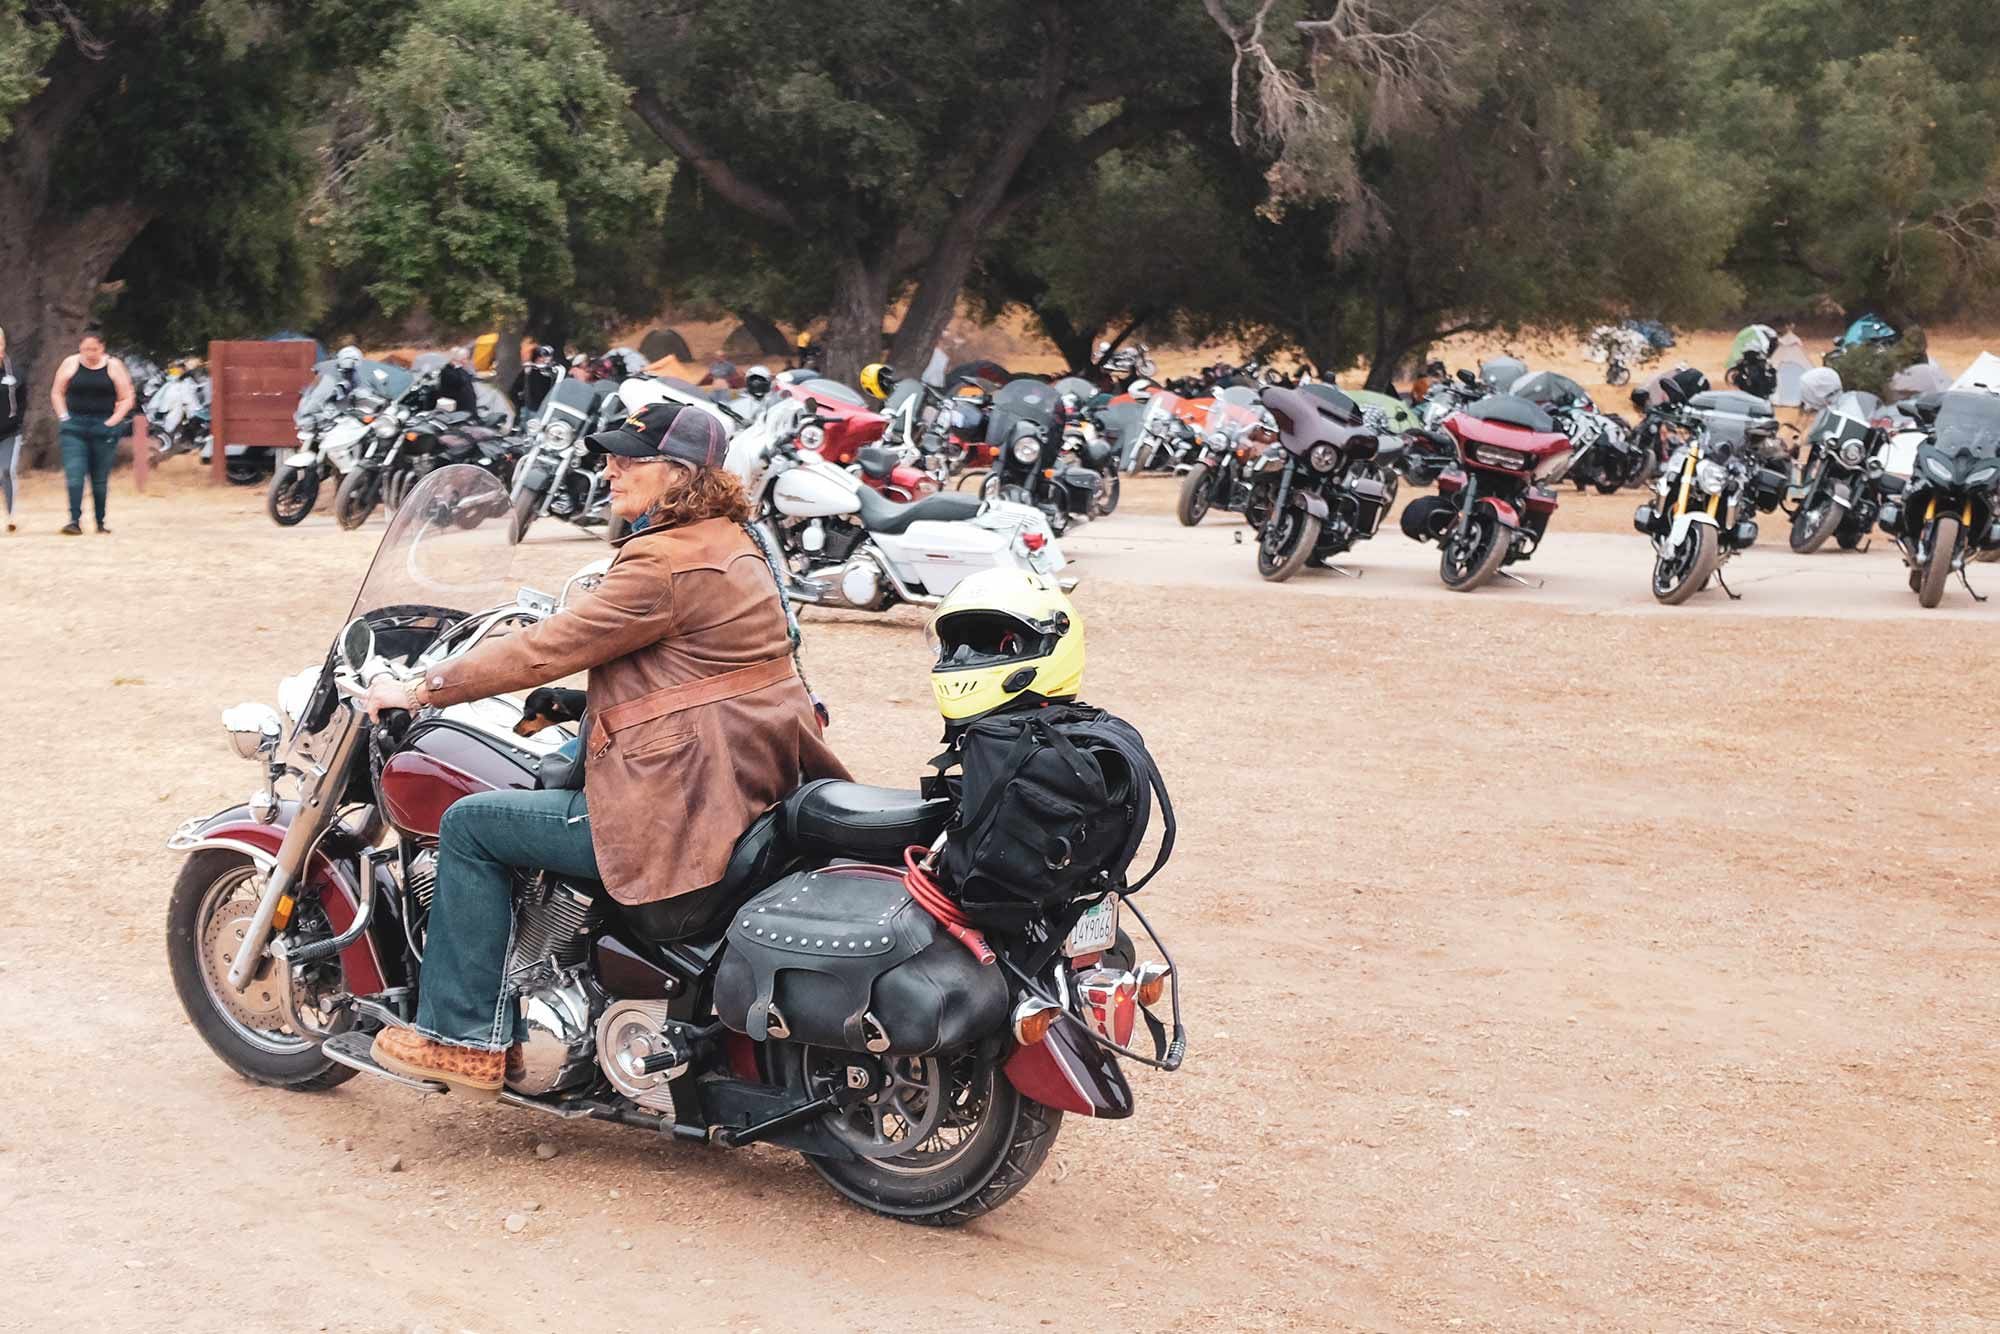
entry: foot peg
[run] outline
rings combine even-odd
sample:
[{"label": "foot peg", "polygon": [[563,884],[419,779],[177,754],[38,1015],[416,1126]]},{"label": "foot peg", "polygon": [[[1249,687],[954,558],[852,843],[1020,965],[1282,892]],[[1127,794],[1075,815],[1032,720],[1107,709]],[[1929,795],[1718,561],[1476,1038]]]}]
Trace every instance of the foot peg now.
[{"label": "foot peg", "polygon": [[442,1081],[414,1079],[388,1070],[376,1063],[372,1056],[373,1035],[356,1029],[328,1039],[321,1044],[321,1053],[333,1061],[356,1070],[374,1075],[421,1092],[442,1094],[448,1092],[448,1087]]}]

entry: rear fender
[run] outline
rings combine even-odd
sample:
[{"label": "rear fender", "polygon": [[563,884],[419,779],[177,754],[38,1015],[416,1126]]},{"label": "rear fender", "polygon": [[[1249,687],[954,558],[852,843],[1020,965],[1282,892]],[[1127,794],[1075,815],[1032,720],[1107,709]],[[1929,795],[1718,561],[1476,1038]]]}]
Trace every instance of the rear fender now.
[{"label": "rear fender", "polygon": [[1667,540],[1668,549],[1677,549],[1685,539],[1692,525],[1699,523],[1712,527],[1719,527],[1716,517],[1704,511],[1684,512],[1675,518]]},{"label": "rear fender", "polygon": [[1016,1048],[1003,1066],[1007,1078],[1020,1093],[1051,1109],[1104,1119],[1120,1119],[1131,1116],[1134,1106],[1131,1091],[1114,1057],[1076,1031],[1074,1024],[1066,1021],[1055,1024],[1041,1042]]},{"label": "rear fender", "polygon": [[[221,812],[193,832],[192,841],[174,843],[176,850],[193,851],[208,848],[223,848],[244,852],[268,872],[283,841],[291,812],[281,806],[278,819],[269,824],[256,821],[242,806]],[[337,933],[347,930],[358,912],[359,890],[348,872],[316,847],[306,869],[306,881],[318,890],[329,925]],[[370,932],[365,932],[339,955],[349,993],[359,996],[375,994],[387,989],[386,973]]]},{"label": "rear fender", "polygon": [[1518,529],[1521,525],[1519,513],[1512,504],[1505,500],[1490,496],[1479,496],[1474,503],[1479,507],[1488,510],[1499,525],[1511,529]]}]

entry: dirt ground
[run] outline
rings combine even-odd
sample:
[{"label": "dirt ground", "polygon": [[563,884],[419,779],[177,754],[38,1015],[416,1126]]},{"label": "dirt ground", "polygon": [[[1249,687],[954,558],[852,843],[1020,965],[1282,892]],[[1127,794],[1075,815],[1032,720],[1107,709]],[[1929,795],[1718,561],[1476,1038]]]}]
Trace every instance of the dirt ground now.
[{"label": "dirt ground", "polygon": [[[1136,1071],[1137,1116],[1122,1123],[1069,1119],[1040,1178],[993,1217],[948,1234],[877,1220],[843,1203],[793,1154],[659,1143],[640,1131],[419,1096],[363,1077],[321,1096],[259,1089],[229,1074],[182,1019],[165,967],[162,926],[177,822],[243,799],[254,774],[226,751],[216,716],[323,654],[382,529],[274,528],[257,492],[207,487],[176,462],[143,498],[120,475],[109,537],[59,538],[59,484],[28,478],[19,533],[0,539],[0,724],[13,809],[0,848],[0,996],[6,997],[8,1073],[0,1094],[0,1328],[30,1330],[874,1330],[1993,1329],[1999,1302],[2000,897],[1993,872],[1995,624],[1954,587],[1944,616],[1919,612],[1890,553],[1815,556],[1813,574],[1643,615],[1646,548],[1624,525],[1631,498],[1564,500],[1538,592],[1505,585],[1460,598],[1438,591],[1431,554],[1389,531],[1356,554],[1359,582],[1318,571],[1269,587],[1219,518],[1190,534],[1166,520],[1170,482],[1135,485],[1126,509],[1071,540],[1091,644],[1087,696],[1134,721],[1161,760],[1181,818],[1180,853],[1145,898],[1188,984],[1190,1059],[1175,1077]],[[936,740],[919,620],[810,613],[806,663],[834,712],[833,742],[864,779],[910,785]],[[603,548],[556,525],[529,544],[546,567],[573,568]],[[1867,617],[1832,615],[1832,590],[1871,600]],[[1760,545],[1736,569],[1789,570]]]}]

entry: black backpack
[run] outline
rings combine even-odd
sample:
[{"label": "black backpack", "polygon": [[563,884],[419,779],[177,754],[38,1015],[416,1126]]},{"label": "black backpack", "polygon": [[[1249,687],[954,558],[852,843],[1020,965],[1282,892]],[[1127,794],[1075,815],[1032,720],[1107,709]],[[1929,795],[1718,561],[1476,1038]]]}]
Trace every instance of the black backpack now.
[{"label": "black backpack", "polygon": [[[926,784],[927,794],[949,793],[959,801],[939,862],[943,887],[957,900],[975,925],[1005,936],[1022,936],[1032,922],[1065,935],[1080,911],[1076,900],[1115,891],[1129,895],[1144,886],[1167,863],[1176,832],[1171,805],[1157,766],[1136,729],[1108,712],[1080,704],[1055,704],[1029,710],[990,715],[967,726],[933,762],[938,771]],[[1154,866],[1134,882],[1126,877],[1149,825],[1155,795],[1161,810],[1163,836]],[[954,764],[961,771],[955,780],[944,775]]]}]

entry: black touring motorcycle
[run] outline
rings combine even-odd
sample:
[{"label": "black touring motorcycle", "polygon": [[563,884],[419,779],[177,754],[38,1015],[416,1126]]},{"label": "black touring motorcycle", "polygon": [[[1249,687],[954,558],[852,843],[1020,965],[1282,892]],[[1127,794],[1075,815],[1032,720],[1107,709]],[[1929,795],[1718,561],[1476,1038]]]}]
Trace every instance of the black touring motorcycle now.
[{"label": "black touring motorcycle", "polygon": [[[1119,917],[1145,924],[1117,867],[1068,897],[1073,881],[1050,878],[1062,895],[973,946],[934,877],[960,811],[954,799],[838,781],[812,781],[763,814],[742,834],[718,883],[662,902],[621,906],[600,885],[545,873],[519,873],[506,981],[518,1012],[502,1103],[559,1117],[597,1119],[728,1148],[764,1142],[796,1149],[843,1195],[882,1215],[933,1225],[959,1224],[992,1210],[1022,1188],[1043,1164],[1066,1113],[1117,1119],[1134,1111],[1119,1057],[1173,1069],[1184,1049],[1172,960],[1141,961]],[[175,987],[194,1028],[224,1063],[254,1082],[299,1090],[327,1089],[363,1071],[429,1093],[446,1086],[390,1074],[371,1059],[372,1034],[416,1015],[442,818],[452,801],[476,791],[536,787],[558,753],[562,727],[521,735],[521,707],[503,698],[371,721],[359,707],[371,678],[424,672],[480,643],[556,613],[600,577],[588,566],[556,597],[517,587],[509,551],[547,563],[555,549],[508,545],[509,495],[489,472],[458,465],[430,473],[392,519],[345,628],[323,662],[280,685],[284,715],[256,703],[223,715],[236,753],[259,764],[264,786],[249,802],[185,822],[169,845],[187,855],[167,908],[168,955]],[[1150,1008],[1172,993],[1172,1041]],[[1155,1037],[1153,1057],[1129,1046],[1141,1021]],[[1103,780],[1092,811],[1120,810]],[[1042,821],[1087,847],[1086,830]]]}]

